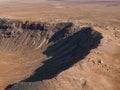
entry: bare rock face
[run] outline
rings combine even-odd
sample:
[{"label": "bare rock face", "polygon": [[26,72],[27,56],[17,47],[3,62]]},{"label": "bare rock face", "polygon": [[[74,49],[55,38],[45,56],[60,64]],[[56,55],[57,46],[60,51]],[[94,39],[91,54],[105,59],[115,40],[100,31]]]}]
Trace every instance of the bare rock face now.
[{"label": "bare rock face", "polygon": [[[46,42],[50,42],[49,43],[52,41],[55,42],[68,37],[72,35],[79,30],[78,28],[74,26],[74,24],[70,22],[66,23],[55,23],[39,22],[33,22],[25,21],[25,22],[14,20],[7,20],[1,19],[0,22],[0,34],[1,42],[3,38],[4,39],[11,39],[11,43],[8,44],[13,44],[13,43],[17,45],[21,45],[23,47],[19,48],[15,47],[14,49],[21,49],[25,50],[23,49],[28,46],[27,45],[31,46],[28,48],[34,48],[38,49]],[[7,49],[11,47],[12,49],[13,49],[12,45],[8,45],[11,46],[9,47],[5,47],[4,46],[2,47]],[[8,43],[5,41],[4,41],[0,44],[4,45],[5,42]],[[25,43],[20,43],[23,42]],[[23,40],[25,41],[22,41]],[[43,44],[42,43],[43,41]]]},{"label": "bare rock face", "polygon": [[[7,48],[5,49],[9,50],[7,49],[11,47],[13,50],[16,49],[20,49],[24,48],[23,49],[29,45],[30,47],[28,48],[40,48],[42,46],[41,43],[42,41],[46,41],[47,38],[50,38],[50,36],[48,32],[49,31],[51,30],[52,33],[51,27],[52,29],[53,25],[49,23],[41,22],[33,22],[25,21],[25,22],[14,20],[7,20],[1,19],[0,22],[0,32],[1,44],[4,45],[4,43],[8,40],[3,41],[3,39],[11,39],[11,42],[7,44],[10,44],[9,46],[10,47],[4,47],[3,45],[3,48]],[[13,45],[10,45],[13,44],[13,43],[17,45],[17,46],[20,45],[22,46],[22,48],[18,48],[16,47],[13,49]]]}]

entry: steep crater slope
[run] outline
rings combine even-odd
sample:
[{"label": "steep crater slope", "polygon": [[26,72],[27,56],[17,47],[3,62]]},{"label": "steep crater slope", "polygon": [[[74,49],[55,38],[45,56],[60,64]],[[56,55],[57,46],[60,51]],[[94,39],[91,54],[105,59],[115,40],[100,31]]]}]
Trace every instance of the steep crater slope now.
[{"label": "steep crater slope", "polygon": [[[15,20],[9,20],[1,19],[0,22],[0,46],[1,54],[0,58],[1,58],[0,65],[1,63],[0,69],[2,73],[0,74],[1,82],[0,86],[1,90],[5,88],[5,90],[41,90],[49,90],[47,89],[53,90],[49,84],[45,82],[45,80],[49,80],[54,78],[62,72],[63,72],[71,67],[78,62],[83,59],[89,54],[91,50],[96,48],[99,46],[100,42],[103,37],[102,34],[97,31],[96,31],[90,27],[84,27],[80,28],[80,27],[70,22],[53,23],[39,22],[34,22],[24,21],[26,22]],[[18,82],[21,81],[21,82],[17,84],[13,84]]]}]

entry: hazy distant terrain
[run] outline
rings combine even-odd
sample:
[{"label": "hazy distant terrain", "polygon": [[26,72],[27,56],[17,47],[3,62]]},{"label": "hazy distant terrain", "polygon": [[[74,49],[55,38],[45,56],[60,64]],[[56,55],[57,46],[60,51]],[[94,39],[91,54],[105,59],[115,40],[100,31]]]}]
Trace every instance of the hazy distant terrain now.
[{"label": "hazy distant terrain", "polygon": [[1,4],[6,3],[27,3],[25,2],[30,3],[46,3],[55,2],[53,3],[57,2],[55,3],[68,2],[66,3],[73,2],[103,2],[107,1],[114,2],[116,1],[119,2],[119,0],[34,0],[36,1],[30,0],[23,0],[25,1],[17,0],[0,0]]},{"label": "hazy distant terrain", "polygon": [[[97,0],[33,0],[23,0],[25,1],[17,0],[0,0],[0,13],[1,13],[0,17],[20,18],[34,18],[32,19],[38,18],[42,18],[42,19],[46,18],[50,20],[51,19],[57,19],[57,16],[59,19],[66,18],[77,19],[81,19],[82,16],[84,18],[87,14],[87,18],[91,19],[95,17],[95,18],[100,16],[102,17],[101,13],[106,13],[102,15],[106,15],[105,17],[107,18],[110,16],[107,17],[107,14],[108,14],[113,17],[117,17],[116,12],[119,13],[120,11],[119,9],[120,5],[120,1],[112,0],[114,1],[108,0],[103,0],[105,1]],[[88,11],[92,11],[89,14],[88,16]],[[91,15],[92,13],[92,17]],[[88,4],[90,5],[87,5]],[[10,14],[7,14],[8,13]],[[50,14],[47,14],[48,13]],[[83,16],[84,14],[84,17]]]}]

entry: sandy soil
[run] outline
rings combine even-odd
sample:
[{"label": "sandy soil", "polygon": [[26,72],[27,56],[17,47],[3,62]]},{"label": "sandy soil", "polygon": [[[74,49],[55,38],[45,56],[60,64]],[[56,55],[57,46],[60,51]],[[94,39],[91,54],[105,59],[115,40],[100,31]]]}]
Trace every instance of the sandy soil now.
[{"label": "sandy soil", "polygon": [[[41,55],[38,56],[38,54],[32,55],[29,54],[27,57],[27,55],[23,55],[19,53],[10,52],[6,53],[8,52],[3,53],[5,52],[1,52],[0,55],[0,72],[1,70],[0,77],[0,90],[5,90],[3,89],[7,86],[5,85],[14,84],[16,82],[18,82],[25,79],[25,78],[29,76],[33,73],[35,69],[39,67],[41,64],[42,60],[39,59],[41,59]],[[44,58],[42,54],[42,59]]]}]

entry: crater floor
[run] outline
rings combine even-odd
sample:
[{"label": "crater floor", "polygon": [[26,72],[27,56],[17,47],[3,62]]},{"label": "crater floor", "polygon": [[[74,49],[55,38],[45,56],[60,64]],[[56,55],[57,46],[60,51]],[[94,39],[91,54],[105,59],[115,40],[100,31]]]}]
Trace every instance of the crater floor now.
[{"label": "crater floor", "polygon": [[119,90],[120,86],[119,87],[120,79],[120,61],[119,57],[120,51],[120,32],[116,30],[116,31],[98,27],[99,26],[94,26],[79,25],[75,23],[69,22],[59,22],[55,23],[47,22],[38,22],[40,21],[35,22],[25,21],[13,20],[9,20],[1,19],[0,22],[0,51],[1,49],[0,56],[0,90]]}]

